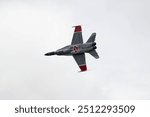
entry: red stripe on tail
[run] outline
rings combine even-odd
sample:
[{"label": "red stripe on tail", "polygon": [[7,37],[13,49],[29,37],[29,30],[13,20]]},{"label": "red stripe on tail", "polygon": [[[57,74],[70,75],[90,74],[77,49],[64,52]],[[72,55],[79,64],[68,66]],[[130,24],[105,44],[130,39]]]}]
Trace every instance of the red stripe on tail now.
[{"label": "red stripe on tail", "polygon": [[75,28],[74,32],[81,32],[82,30],[81,26],[79,25],[80,26],[75,26]]},{"label": "red stripe on tail", "polygon": [[86,71],[87,69],[86,65],[82,65],[80,66],[79,66],[81,70],[82,71]]}]

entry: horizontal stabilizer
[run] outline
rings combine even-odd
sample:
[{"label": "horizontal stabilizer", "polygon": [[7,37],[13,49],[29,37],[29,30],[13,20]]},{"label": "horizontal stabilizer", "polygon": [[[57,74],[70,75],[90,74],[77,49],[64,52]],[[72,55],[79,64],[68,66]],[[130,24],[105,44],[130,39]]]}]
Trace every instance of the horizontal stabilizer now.
[{"label": "horizontal stabilizer", "polygon": [[89,54],[91,54],[94,58],[98,59],[99,57],[98,53],[94,50],[90,51]]}]

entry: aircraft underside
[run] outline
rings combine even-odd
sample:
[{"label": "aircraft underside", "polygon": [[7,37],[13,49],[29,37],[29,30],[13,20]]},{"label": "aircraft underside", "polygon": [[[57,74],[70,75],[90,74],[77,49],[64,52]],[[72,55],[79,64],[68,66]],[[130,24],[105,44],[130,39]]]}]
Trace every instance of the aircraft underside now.
[{"label": "aircraft underside", "polygon": [[46,56],[57,55],[64,55],[68,56],[72,55],[78,65],[81,70],[82,71],[86,71],[87,69],[85,55],[85,53],[89,53],[90,54],[97,59],[99,58],[99,57],[96,51],[95,52],[96,47],[97,49],[95,40],[96,34],[97,33],[92,33],[92,34],[86,43],[83,44],[82,31],[81,26],[75,26],[75,28],[72,40],[71,45],[69,45],[57,50],[58,51],[49,52],[45,54]]}]

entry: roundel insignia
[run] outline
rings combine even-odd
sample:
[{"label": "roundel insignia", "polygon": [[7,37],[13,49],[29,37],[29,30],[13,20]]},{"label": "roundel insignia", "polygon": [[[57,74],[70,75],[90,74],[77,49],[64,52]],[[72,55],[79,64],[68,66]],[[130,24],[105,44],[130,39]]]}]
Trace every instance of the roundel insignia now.
[{"label": "roundel insignia", "polygon": [[77,46],[73,46],[75,47],[73,49],[75,53],[77,53],[79,49]]}]

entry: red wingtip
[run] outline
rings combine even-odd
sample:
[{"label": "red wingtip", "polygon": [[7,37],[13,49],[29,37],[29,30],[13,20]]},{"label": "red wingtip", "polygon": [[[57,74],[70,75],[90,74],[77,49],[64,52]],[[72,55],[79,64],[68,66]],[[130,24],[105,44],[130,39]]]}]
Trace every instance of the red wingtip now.
[{"label": "red wingtip", "polygon": [[79,26],[72,26],[75,27],[74,33],[75,32],[81,32],[82,30],[81,25],[77,25]]},{"label": "red wingtip", "polygon": [[87,69],[86,65],[82,65],[80,66],[79,66],[81,70],[82,71],[86,71]]}]

